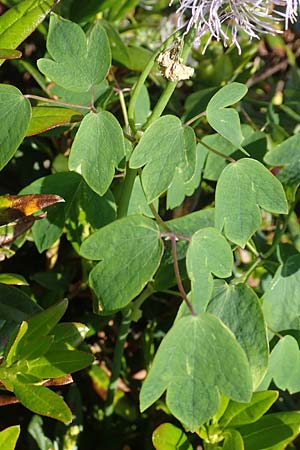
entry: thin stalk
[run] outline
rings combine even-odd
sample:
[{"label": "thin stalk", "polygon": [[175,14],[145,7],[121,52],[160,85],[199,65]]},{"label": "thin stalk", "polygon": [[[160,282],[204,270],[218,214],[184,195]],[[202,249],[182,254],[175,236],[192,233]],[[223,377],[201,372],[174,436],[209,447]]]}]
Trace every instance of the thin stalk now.
[{"label": "thin stalk", "polygon": [[262,264],[262,260],[259,256],[253,263],[250,267],[241,278],[237,279],[236,283],[246,283],[248,279],[256,268],[261,264]]},{"label": "thin stalk", "polygon": [[290,217],[294,209],[295,203],[293,202],[290,208],[289,212],[285,217],[283,225],[281,229],[279,227],[278,222],[275,232],[273,241],[269,250],[263,254],[261,255],[263,259],[267,259],[268,258],[273,254],[277,247],[277,246],[286,230],[289,220]]},{"label": "thin stalk", "polygon": [[[160,48],[152,57],[145,68],[133,90],[132,93],[128,108],[128,120],[133,136],[136,132],[135,123],[135,108],[137,99],[141,89],[145,82],[150,72],[159,53],[169,46],[181,33],[180,29],[172,35],[164,42]],[[136,169],[131,169],[127,164],[127,170],[122,191],[118,205],[118,217],[120,218],[126,216],[135,178],[138,173]],[[176,86],[176,83],[172,83],[172,89],[166,88],[159,100],[159,108],[155,107],[149,119],[151,121],[152,115],[156,119],[161,115],[173,92]],[[183,58],[187,58],[188,52],[190,51],[191,43],[189,46],[185,46],[183,53]]]},{"label": "thin stalk", "polygon": [[141,74],[137,82],[132,91],[131,97],[128,108],[128,117],[131,128],[134,135],[136,131],[135,122],[135,109],[137,100],[140,92],[144,84],[152,69],[158,55],[172,43],[176,38],[182,34],[182,30],[178,30],[170,36],[160,47],[152,56]]},{"label": "thin stalk", "polygon": [[182,125],[187,126],[188,126],[192,124],[194,122],[200,118],[205,116],[206,114],[205,110],[204,112],[202,112],[193,117],[187,121]]},{"label": "thin stalk", "polygon": [[252,240],[250,241],[246,244],[246,246],[256,257],[260,257],[260,255],[256,248],[255,247],[255,246]]},{"label": "thin stalk", "polygon": [[25,98],[37,100],[55,104],[59,106],[64,106],[68,107],[73,108],[88,110],[93,110],[93,107],[91,106],[87,106],[75,104],[71,103],[63,102],[56,100],[48,98],[35,95],[27,94],[23,96],[25,97]]},{"label": "thin stalk", "polygon": [[127,162],[126,175],[124,181],[122,185],[122,191],[118,205],[117,214],[118,218],[126,217],[128,209],[130,199],[135,179],[137,174],[137,170],[136,169],[132,169],[130,168],[128,163]]},{"label": "thin stalk", "polygon": [[149,206],[152,213],[157,222],[162,228],[166,230],[167,233],[165,234],[171,233],[171,231],[167,224],[166,224],[160,216],[153,204],[154,203],[151,203],[147,206]]},{"label": "thin stalk", "polygon": [[179,267],[178,263],[177,254],[176,237],[171,235],[170,237],[172,249],[173,260],[174,270],[178,288],[180,293],[181,293],[182,297],[191,313],[192,316],[196,316],[197,314],[193,307],[193,306],[188,298],[182,283]]},{"label": "thin stalk", "polygon": [[[152,112],[150,116],[146,122],[143,128],[145,129],[152,123],[160,117],[167,105],[177,85],[177,82],[169,81],[168,82]],[[184,64],[187,59],[190,52],[193,41],[194,34],[195,32],[193,28],[186,37],[181,57]]]},{"label": "thin stalk", "polygon": [[124,347],[130,328],[131,323],[136,314],[137,310],[140,308],[143,303],[153,292],[153,287],[152,289],[149,285],[140,295],[135,302],[134,302],[122,311],[122,320],[119,329],[116,345],[114,351],[113,363],[110,381],[107,393],[106,405],[105,410],[105,416],[110,417],[113,413],[114,409],[114,405],[113,403],[115,394],[117,390],[118,380],[120,373],[122,364],[122,360],[124,351]]},{"label": "thin stalk", "polygon": [[227,160],[232,163],[235,163],[236,161],[236,160],[228,155],[224,154],[213,148],[204,142],[200,139],[197,139],[198,142],[210,151],[221,157],[226,160]]}]

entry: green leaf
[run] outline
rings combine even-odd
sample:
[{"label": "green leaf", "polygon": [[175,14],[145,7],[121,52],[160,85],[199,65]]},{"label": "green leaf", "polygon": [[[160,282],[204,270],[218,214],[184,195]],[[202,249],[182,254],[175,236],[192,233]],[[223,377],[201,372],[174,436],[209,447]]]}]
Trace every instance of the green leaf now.
[{"label": "green leaf", "polygon": [[9,60],[13,59],[17,59],[21,58],[22,54],[21,52],[17,50],[5,49],[1,48],[3,49],[0,49],[0,60],[5,60],[9,59]]},{"label": "green leaf", "polygon": [[278,175],[279,180],[284,184],[290,186],[298,186],[300,182],[300,134],[295,134],[287,139],[276,147],[266,154],[264,159],[267,164],[272,166],[283,167],[279,172]]},{"label": "green leaf", "polygon": [[97,194],[83,181],[76,194],[73,200],[70,208],[68,212],[68,219],[66,225],[68,239],[78,253],[83,240],[90,234],[90,230],[94,231],[110,223],[116,219],[116,212],[117,208],[112,193],[109,191],[102,197]]},{"label": "green leaf", "polygon": [[205,311],[212,294],[213,288],[213,279],[212,274],[221,278],[226,278],[230,276],[233,268],[233,255],[230,246],[224,237],[214,228],[203,228],[195,233],[192,237],[186,256],[186,262],[188,275],[191,281],[191,292],[193,305],[198,313]]},{"label": "green leaf", "polygon": [[[144,215],[148,217],[153,217],[153,214],[148,204],[147,203],[145,195],[140,181],[140,177],[138,175],[135,179],[130,199],[128,209],[127,216],[131,215],[140,214]],[[158,199],[153,202],[155,208],[158,209]]]},{"label": "green leaf", "polygon": [[37,385],[31,384],[27,378],[23,376],[17,376],[14,382],[13,391],[16,396],[24,406],[35,413],[50,417],[51,417],[64,423],[70,423],[72,420],[72,412],[60,396],[56,394],[46,387]]},{"label": "green leaf", "polygon": [[236,427],[253,423],[260,419],[269,409],[272,405],[278,398],[278,391],[263,391],[261,392],[254,392],[250,402],[245,404],[235,402],[231,400],[224,414],[220,419],[219,424],[221,428]]},{"label": "green leaf", "polygon": [[9,285],[24,286],[28,286],[28,282],[27,281],[22,275],[11,273],[3,273],[1,274],[0,275],[0,283],[3,284]]},{"label": "green leaf", "polygon": [[183,174],[177,174],[177,177],[175,177],[173,182],[167,192],[167,209],[173,209],[181,204],[186,196],[191,196],[200,184],[202,176],[202,172],[205,162],[207,154],[207,150],[203,151],[203,147],[199,144],[197,144],[196,149],[196,156],[195,171],[193,176],[188,182],[184,182]]},{"label": "green leaf", "polygon": [[273,349],[270,356],[268,370],[265,378],[262,383],[263,387],[270,384],[272,379],[277,387],[282,390],[287,390],[292,394],[300,391],[300,353],[297,341],[292,336],[288,335],[280,339],[279,341]]},{"label": "green leaf", "polygon": [[226,108],[236,103],[244,97],[248,90],[246,86],[242,84],[234,82],[223,87],[212,97],[208,104],[206,111],[206,116],[209,123],[217,132],[231,143],[240,149],[243,137],[238,113],[234,108]]},{"label": "green leaf", "polygon": [[300,255],[293,255],[287,259],[285,263],[278,268],[273,278],[269,284],[265,293],[263,296],[263,308],[265,319],[270,329],[274,331],[279,331],[289,329],[300,329],[300,307],[298,299],[300,283]]},{"label": "green leaf", "polygon": [[[44,346],[42,337],[46,336],[58,322],[64,314],[69,303],[66,299],[47,309],[36,314],[27,320],[28,326],[27,330],[18,343],[14,351],[14,356],[11,362],[13,362],[20,358],[27,359],[36,354],[36,345],[38,349],[40,342],[44,349]],[[51,342],[46,338],[45,343],[46,348],[50,347]]]},{"label": "green leaf", "polygon": [[0,84],[0,120],[1,124],[0,137],[0,145],[1,149],[0,156],[0,170],[5,166],[14,155],[26,134],[31,115],[31,107],[29,102],[16,87],[10,85]]},{"label": "green leaf", "polygon": [[44,58],[38,60],[38,66],[39,70],[54,82],[66,89],[77,92],[85,92],[104,80],[111,64],[111,55],[107,35],[103,28],[98,24],[95,25],[89,35],[88,40],[80,26],[70,21],[61,18],[55,14],[51,14],[49,29],[47,40],[47,49],[52,59]]},{"label": "green leaf", "polygon": [[[15,6],[4,13],[0,18],[0,47],[6,49],[14,49],[26,39],[38,26],[44,19],[50,11],[57,0],[23,0]],[[0,61],[0,65],[4,62]]]},{"label": "green leaf", "polygon": [[154,446],[156,450],[193,450],[192,444],[191,446],[186,435],[181,429],[170,423],[163,423],[155,429],[152,435],[152,441]]},{"label": "green leaf", "polygon": [[60,350],[71,347],[73,348],[79,346],[85,338],[89,330],[88,327],[81,323],[71,322],[66,323],[60,323],[54,327],[51,332],[51,336],[53,337],[53,341],[50,350],[53,352],[55,349]]},{"label": "green leaf", "polygon": [[178,176],[182,176],[184,183],[188,182],[193,176],[195,171],[196,155],[196,144],[194,131],[189,127],[183,127],[179,119],[175,116],[167,115],[160,118],[149,126],[136,147],[130,160],[130,167],[137,168],[144,166],[141,179],[143,187],[148,203],[150,203],[157,198],[171,186],[175,181]]},{"label": "green leaf", "polygon": [[116,118],[109,112],[105,111],[101,111],[97,113],[91,112],[84,118],[76,135],[72,146],[69,161],[69,168],[81,174],[89,186],[100,195],[103,195],[108,189],[113,179],[116,168],[125,155],[124,139],[122,130]]},{"label": "green leaf", "polygon": [[[70,103],[82,106],[83,107],[91,107],[91,94],[89,91],[85,92],[74,92],[66,89],[62,87],[57,84],[51,84],[47,86],[47,88],[52,96],[56,97],[60,101],[66,103]],[[93,90],[94,96],[94,101],[97,106],[101,107],[105,107],[106,101],[111,96],[112,90],[106,79],[100,83],[94,86]],[[77,108],[77,113],[85,115],[90,111],[85,108]]]},{"label": "green leaf", "polygon": [[223,446],[223,450],[244,450],[244,444],[243,439],[240,433],[236,430],[229,430],[224,433],[225,437],[224,443]]},{"label": "green leaf", "polygon": [[224,282],[217,282],[215,286],[213,297],[208,306],[208,312],[218,317],[233,333],[246,354],[248,359],[252,376],[254,390],[259,385],[266,372],[268,364],[268,342],[266,332],[266,326],[259,300],[254,292],[248,285],[244,284],[228,285]]},{"label": "green leaf", "polygon": [[49,350],[46,354],[35,359],[27,360],[26,363],[26,368],[23,373],[27,373],[41,379],[52,378],[58,378],[82,369],[92,364],[94,359],[92,355],[86,352],[74,350],[57,350],[53,351]]},{"label": "green leaf", "polygon": [[8,428],[7,428],[0,432],[0,446],[1,450],[14,450],[20,433],[20,427],[19,425],[17,426],[12,426]]},{"label": "green leaf", "polygon": [[[207,150],[204,144],[220,152],[224,155],[230,156],[236,160],[244,158],[244,154],[234,145],[229,143],[228,141],[218,134],[212,134],[204,137],[199,144],[201,152],[207,154],[203,178],[214,181],[217,181],[223,170],[228,163],[224,158],[217,154]],[[259,132],[253,132],[253,129],[247,125],[242,125],[241,127],[244,138],[242,142],[242,146],[250,155],[254,159],[261,161],[263,156],[266,151],[267,143],[266,134]]]},{"label": "green leaf", "polygon": [[19,289],[12,286],[8,286],[0,283],[0,318],[5,320],[17,323],[21,323],[24,319],[25,320],[31,315],[42,310],[31,298]]},{"label": "green leaf", "polygon": [[167,390],[166,401],[168,407],[173,415],[184,424],[186,428],[192,431],[198,430],[201,424],[210,419],[219,410],[221,393],[239,402],[249,402],[252,393],[250,372],[245,354],[231,333],[222,323],[219,319],[207,313],[203,313],[197,316],[186,316],[177,320],[162,342],[156,354],[148,376],[143,384],[140,396],[140,406],[142,412],[151,405]]},{"label": "green leaf", "polygon": [[97,310],[112,311],[126,306],[132,299],[138,295],[155,273],[159,265],[163,250],[158,227],[152,220],[138,215],[118,220],[100,229],[83,242],[80,252],[83,257],[94,260],[101,260],[90,273],[89,281],[99,300],[99,304],[95,306]]},{"label": "green leaf", "polygon": [[218,181],[216,189],[216,227],[221,230],[224,228],[224,232],[227,238],[243,248],[253,234],[259,227],[261,223],[261,216],[259,206],[269,212],[287,214],[288,208],[286,199],[282,185],[262,164],[255,160],[248,158],[243,158],[236,162],[228,165],[223,171]]},{"label": "green leaf", "polygon": [[54,448],[54,444],[46,435],[45,437],[44,431],[42,427],[43,423],[43,420],[41,416],[35,415],[34,415],[30,421],[29,425],[28,426],[28,432],[35,441],[37,444],[39,449],[42,450],[50,450]]},{"label": "green leaf", "polygon": [[27,131],[26,136],[31,136],[39,134],[56,127],[69,124],[80,121],[82,119],[82,115],[76,111],[70,109],[57,107],[40,106],[32,108],[32,116]]},{"label": "green leaf", "polygon": [[45,218],[34,223],[32,230],[34,241],[40,253],[47,249],[57,241],[62,233],[65,222],[69,215],[69,212],[74,200],[80,191],[81,184],[84,183],[83,179],[78,174],[70,172],[62,172],[38,179],[22,190],[22,194],[39,193],[56,194],[64,198],[65,202],[54,205],[50,208]]},{"label": "green leaf", "polygon": [[299,435],[300,429],[300,412],[280,412],[278,413],[268,414],[255,423],[238,428],[244,440],[245,450],[282,450]]},{"label": "green leaf", "polygon": [[175,233],[177,233],[191,237],[195,233],[200,229],[207,227],[213,227],[214,223],[214,218],[215,212],[214,208],[209,208],[207,209],[199,210],[172,220],[166,221],[167,226]]}]

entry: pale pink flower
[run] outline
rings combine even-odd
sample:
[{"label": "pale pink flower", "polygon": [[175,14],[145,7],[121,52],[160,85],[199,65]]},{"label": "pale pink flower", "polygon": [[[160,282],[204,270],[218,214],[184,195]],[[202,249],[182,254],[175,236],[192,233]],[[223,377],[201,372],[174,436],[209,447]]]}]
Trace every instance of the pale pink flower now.
[{"label": "pale pink flower", "polygon": [[179,19],[181,25],[185,23],[188,31],[194,26],[196,30],[196,39],[201,40],[205,34],[207,37],[204,51],[212,39],[221,40],[226,47],[230,43],[235,44],[240,52],[241,50],[238,40],[238,32],[243,31],[249,35],[250,39],[255,38],[259,38],[259,34],[264,33],[268,33],[272,34],[281,32],[280,24],[283,20],[287,29],[289,21],[296,22],[300,0],[275,0],[271,1],[265,0],[180,0],[177,12]]}]

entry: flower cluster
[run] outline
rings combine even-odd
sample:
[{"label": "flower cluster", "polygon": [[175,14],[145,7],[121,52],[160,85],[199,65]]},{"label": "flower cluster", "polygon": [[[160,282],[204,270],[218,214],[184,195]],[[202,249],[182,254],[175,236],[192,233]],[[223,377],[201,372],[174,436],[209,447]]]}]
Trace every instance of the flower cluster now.
[{"label": "flower cluster", "polygon": [[240,51],[240,46],[238,40],[238,33],[242,30],[250,36],[250,39],[258,37],[260,33],[276,33],[281,32],[280,22],[285,21],[285,27],[287,28],[289,21],[294,22],[297,17],[297,13],[300,0],[197,0],[180,0],[180,4],[177,10],[181,24],[186,23],[188,31],[195,26],[197,39],[201,40],[204,35],[208,34],[208,38],[205,45],[204,52],[209,42],[213,39],[222,40],[226,47],[230,41],[236,45]]}]

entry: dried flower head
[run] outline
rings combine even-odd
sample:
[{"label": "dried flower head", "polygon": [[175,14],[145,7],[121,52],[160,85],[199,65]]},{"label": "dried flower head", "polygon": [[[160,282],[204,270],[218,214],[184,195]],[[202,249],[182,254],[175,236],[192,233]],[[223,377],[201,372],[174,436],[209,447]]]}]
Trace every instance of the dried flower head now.
[{"label": "dried flower head", "polygon": [[201,40],[204,35],[208,34],[208,38],[205,45],[204,52],[212,39],[222,40],[225,47],[231,42],[237,46],[240,53],[241,50],[238,40],[238,35],[239,31],[243,31],[249,35],[250,39],[254,38],[258,38],[260,33],[276,33],[281,32],[280,23],[285,20],[285,27],[287,28],[289,21],[294,22],[297,17],[298,8],[300,0],[204,0],[180,0],[180,4],[177,10],[179,17],[180,24],[186,23],[188,31],[195,26],[197,39]]}]

